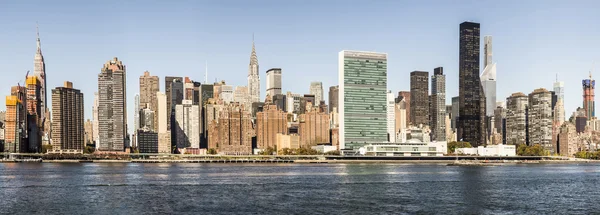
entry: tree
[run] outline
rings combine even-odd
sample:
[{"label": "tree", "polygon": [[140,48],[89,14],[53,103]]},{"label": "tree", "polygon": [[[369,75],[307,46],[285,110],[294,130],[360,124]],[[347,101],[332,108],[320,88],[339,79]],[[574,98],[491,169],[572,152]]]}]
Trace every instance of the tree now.
[{"label": "tree", "polygon": [[44,154],[48,152],[48,151],[53,149],[52,145],[50,144],[46,144],[42,146],[42,153],[44,153]]},{"label": "tree", "polygon": [[460,142],[454,141],[447,144],[447,148],[449,153],[454,153],[457,147],[458,148],[470,148],[472,147],[470,143],[468,142]]},{"label": "tree", "polygon": [[217,154],[217,150],[213,148],[211,148],[207,150],[207,154],[212,155],[216,155]]},{"label": "tree", "polygon": [[95,148],[90,146],[86,146],[83,151],[84,154],[93,154],[95,152]]},{"label": "tree", "polygon": [[276,149],[275,149],[272,147],[267,147],[267,148],[263,150],[260,154],[263,155],[272,155],[277,152]]},{"label": "tree", "polygon": [[537,144],[536,144],[532,146],[528,146],[524,144],[520,144],[517,149],[517,155],[522,156],[544,156],[547,154],[543,147],[541,145]]}]

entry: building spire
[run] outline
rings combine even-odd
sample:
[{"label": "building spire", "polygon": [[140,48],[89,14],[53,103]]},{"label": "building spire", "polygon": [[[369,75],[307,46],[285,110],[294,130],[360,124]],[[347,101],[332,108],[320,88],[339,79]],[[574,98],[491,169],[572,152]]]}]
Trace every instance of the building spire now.
[{"label": "building spire", "polygon": [[39,26],[37,22],[36,23],[36,28],[37,44],[37,48],[38,52],[41,52],[41,45],[39,31]]}]

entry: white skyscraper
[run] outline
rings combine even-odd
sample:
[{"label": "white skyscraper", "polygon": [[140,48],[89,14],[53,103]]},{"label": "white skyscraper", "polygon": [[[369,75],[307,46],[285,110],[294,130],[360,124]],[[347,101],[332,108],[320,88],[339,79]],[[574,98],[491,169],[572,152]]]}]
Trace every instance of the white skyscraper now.
[{"label": "white skyscraper", "polygon": [[311,82],[310,89],[309,88],[310,94],[315,96],[315,104],[313,105],[317,106],[321,103],[319,102],[324,100],[323,95],[323,89],[322,82]]},{"label": "white skyscraper", "polygon": [[267,96],[272,96],[283,93],[282,92],[282,73],[280,68],[272,68],[267,71],[267,82],[266,84]]},{"label": "white skyscraper", "polygon": [[134,133],[137,133],[137,131],[140,127],[140,118],[139,113],[140,111],[138,107],[140,106],[140,96],[141,95],[137,94],[135,96],[135,106],[133,106],[137,109],[134,112]]},{"label": "white skyscraper", "polygon": [[395,121],[395,97],[392,91],[388,91],[387,94],[387,127],[389,142],[393,142],[392,143],[396,142]]},{"label": "white skyscraper", "polygon": [[252,46],[252,50],[250,60],[248,76],[248,88],[250,100],[250,103],[259,102],[260,102],[260,85],[259,70],[259,66],[255,49],[254,41],[253,40]]},{"label": "white skyscraper", "polygon": [[171,129],[175,129],[176,141],[177,148],[183,149],[184,148],[193,148],[195,149],[200,148],[200,132],[199,125],[200,121],[199,110],[199,105],[192,105],[192,100],[183,100],[181,105],[176,105],[175,110],[175,115],[176,125]]},{"label": "white skyscraper", "polygon": [[481,81],[484,92],[486,99],[486,116],[494,116],[494,111],[496,107],[496,63],[493,63],[492,58],[492,36],[484,36],[484,54],[485,58],[484,63],[484,68],[483,72],[481,76]]}]

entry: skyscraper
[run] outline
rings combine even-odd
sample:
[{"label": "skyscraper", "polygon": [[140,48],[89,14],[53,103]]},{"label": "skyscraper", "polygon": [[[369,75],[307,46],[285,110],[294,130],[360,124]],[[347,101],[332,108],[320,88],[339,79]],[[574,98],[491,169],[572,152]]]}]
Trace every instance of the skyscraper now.
[{"label": "skyscraper", "polygon": [[41,99],[41,87],[39,79],[35,76],[28,76],[26,81],[27,99],[26,110],[27,108],[27,125],[28,147],[28,151],[34,153],[41,152],[41,147],[43,131],[42,129],[43,127],[42,122],[40,117],[42,112],[41,107],[42,100]]},{"label": "skyscraper", "polygon": [[557,101],[554,110],[554,119],[555,123],[559,126],[563,123],[565,119],[564,100],[564,82],[560,81],[558,81],[558,77],[557,79],[553,86],[555,94],[557,98]]},{"label": "skyscraper", "polygon": [[74,89],[72,82],[65,82],[63,87],[58,87],[52,90],[52,113],[53,128],[52,143],[54,151],[82,153],[85,146],[84,113],[84,99],[83,94],[78,89]]},{"label": "skyscraper", "polygon": [[459,53],[459,117],[457,123],[457,139],[461,141],[465,141],[474,146],[485,145],[486,143],[485,121],[486,101],[479,75],[480,49],[480,23],[464,22],[460,24]]},{"label": "skyscraper", "polygon": [[323,95],[323,89],[322,82],[311,82],[309,91],[311,95],[314,95],[315,97],[315,101],[313,104],[314,106],[318,106],[321,100],[322,102],[324,98]]},{"label": "skyscraper", "polygon": [[[139,77],[140,89],[140,104],[135,108],[142,109],[148,107],[152,111],[157,112],[158,107],[157,98],[157,94],[160,90],[159,77],[157,76],[151,76],[149,72],[145,71],[143,75]],[[153,123],[154,127],[150,128],[153,132],[158,130],[158,114],[155,114]]]},{"label": "skyscraper", "polygon": [[445,120],[446,116],[446,103],[445,76],[443,73],[443,67],[439,67],[434,69],[434,75],[432,75],[431,83],[432,89],[432,101],[431,108],[432,106],[431,121],[431,130],[433,135],[433,139],[439,141],[446,141],[446,124]]},{"label": "skyscraper", "polygon": [[4,152],[18,153],[23,152],[27,152],[27,145],[25,141],[25,134],[26,110],[24,103],[26,103],[25,91],[24,87],[13,86],[11,89],[11,96],[6,96],[6,107],[5,130],[4,132],[5,138]]},{"label": "skyscraper", "polygon": [[459,97],[452,97],[452,114],[451,123],[453,131],[456,131],[457,127],[457,121],[459,114]]},{"label": "skyscraper", "polygon": [[388,91],[386,95],[387,97],[387,125],[388,141],[393,143],[396,142],[396,133],[395,126],[396,128],[395,115],[395,99],[394,95],[392,91]]},{"label": "skyscraper", "polygon": [[168,118],[167,116],[168,112],[167,103],[167,99],[165,94],[161,92],[157,92],[157,112],[155,112],[155,115],[158,115],[158,126],[154,126],[158,128],[157,132],[158,134],[158,147],[159,153],[170,153],[172,149],[171,144],[171,133],[167,130]]},{"label": "skyscraper", "polygon": [[366,144],[370,143],[385,142],[387,139],[386,101],[387,81],[387,53],[381,53],[358,51],[341,51],[339,54],[339,99],[339,137],[340,149],[357,150]]},{"label": "skyscraper", "polygon": [[305,148],[309,148],[316,145],[321,144],[326,144],[330,143],[329,136],[330,138],[329,127],[330,129],[329,120],[329,115],[326,113],[320,112],[314,107],[309,107],[305,113],[299,115],[298,120],[298,133],[300,137],[300,147]]},{"label": "skyscraper", "polygon": [[[172,112],[174,108],[177,103],[173,103],[173,99],[172,84],[173,82],[177,82],[182,83],[183,79],[182,77],[178,77],[166,76],[165,79],[165,91],[167,103],[168,112],[167,115],[167,130],[171,130],[171,120]],[[182,89],[183,91],[183,86],[180,87],[181,92],[176,92],[176,95],[181,95],[181,99],[175,101],[181,101],[183,98],[183,94]]]},{"label": "skyscraper", "polygon": [[520,93],[514,93],[509,97],[507,99],[506,103],[507,107],[506,114],[506,144],[512,145],[527,144],[527,128],[528,122],[527,118],[528,104],[528,98],[525,94],[518,92]]},{"label": "skyscraper", "polygon": [[486,116],[494,116],[494,111],[496,107],[496,64],[492,62],[492,36],[484,36],[484,53],[485,57],[484,66],[484,70],[480,78],[485,96],[486,102]]},{"label": "skyscraper", "polygon": [[329,102],[328,101],[329,108],[329,112],[333,112],[333,111],[335,107],[337,111],[338,110],[339,96],[339,86],[331,86],[329,89],[329,94],[328,98]]},{"label": "skyscraper", "polygon": [[123,151],[127,135],[126,86],[126,68],[124,64],[115,57],[111,60],[105,63],[98,77],[98,83],[99,105],[98,109],[99,115],[99,145],[98,149],[101,151]]},{"label": "skyscraper", "polygon": [[45,68],[45,63],[43,55],[42,55],[40,38],[39,34],[39,30],[36,26],[37,40],[37,49],[36,53],[34,57],[34,74],[39,82],[40,92],[40,98],[39,96],[40,104],[40,116],[39,114],[40,122],[39,126],[44,135],[46,139],[49,134],[50,128],[45,125],[49,123],[48,114],[50,113],[48,112],[47,91],[47,86]]},{"label": "skyscraper", "polygon": [[274,68],[270,69],[266,72],[267,76],[266,91],[267,89],[267,96],[272,96],[283,93],[282,92],[282,73],[281,68]]},{"label": "skyscraper", "polygon": [[94,104],[92,108],[93,126],[92,131],[93,129],[93,140],[96,145],[94,146],[97,148],[99,147],[98,143],[99,137],[99,96],[97,92],[95,92],[94,95]]},{"label": "skyscraper", "polygon": [[248,87],[250,99],[250,103],[259,102],[260,102],[260,87],[259,66],[255,48],[254,39],[252,45],[252,50],[250,58],[248,77]]},{"label": "skyscraper", "polygon": [[589,121],[592,117],[595,117],[595,103],[594,96],[595,86],[595,82],[592,78],[591,72],[590,71],[589,79],[585,79],[582,81],[583,91],[583,107],[585,110],[586,116]]},{"label": "skyscraper", "polygon": [[412,119],[410,118],[411,112],[410,114],[411,106],[410,107],[411,99],[411,95],[410,91],[400,91],[399,93],[398,91],[398,96],[396,102],[397,103],[400,101],[404,100],[405,102],[405,108],[404,108],[406,112],[406,126],[408,126],[412,123]]},{"label": "skyscraper", "polygon": [[416,126],[420,125],[427,126],[429,125],[429,85],[428,72],[420,71],[414,71],[410,73],[410,90],[411,96],[410,112],[411,116],[412,124]]},{"label": "skyscraper", "polygon": [[175,112],[175,122],[172,126],[175,135],[173,139],[176,140],[176,145],[178,149],[190,148],[195,149],[200,149],[200,131],[199,127],[200,121],[200,111],[198,105],[193,105],[191,100],[183,100],[181,104],[176,105]]},{"label": "skyscraper", "polygon": [[134,119],[134,131],[137,131],[140,127],[140,115],[139,113],[141,109],[140,106],[140,95],[138,94],[136,94],[134,100],[135,104]]},{"label": "skyscraper", "polygon": [[543,88],[535,90],[529,94],[528,126],[528,133],[530,145],[536,144],[540,144],[543,148],[551,153],[555,152],[552,143],[552,136],[553,132],[552,129],[553,123],[551,100],[552,102],[552,94],[547,90]]}]

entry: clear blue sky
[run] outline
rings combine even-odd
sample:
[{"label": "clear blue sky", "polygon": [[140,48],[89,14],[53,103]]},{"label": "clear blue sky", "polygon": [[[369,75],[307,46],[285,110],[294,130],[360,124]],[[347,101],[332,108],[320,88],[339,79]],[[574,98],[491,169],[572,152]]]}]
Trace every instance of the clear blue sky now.
[{"label": "clear blue sky", "polygon": [[[600,72],[600,1],[566,1],[544,0],[512,1],[343,1],[333,0],[285,1],[203,1],[199,0],[179,1],[54,1],[2,0],[0,4],[0,95],[9,95],[11,86],[24,79],[25,72],[33,69],[33,59],[35,52],[35,22],[39,22],[49,88],[61,86],[63,81],[70,81],[85,94],[85,116],[90,119],[93,94],[97,89],[97,75],[105,62],[116,56],[126,64],[128,76],[128,109],[132,128],[134,95],[139,92],[139,76],[146,70],[160,77],[162,90],[165,75],[188,76],[195,80],[204,80],[205,60],[209,63],[209,80],[222,79],[233,85],[245,85],[252,39],[254,32],[260,68],[262,95],[265,94],[265,70],[280,66],[283,70],[283,92],[308,93],[310,81],[322,81],[325,88],[337,84],[337,53],[342,50],[362,50],[388,53],[388,88],[394,92],[409,89],[409,73],[414,70],[432,71],[436,66],[443,66],[447,77],[447,103],[458,94],[458,49],[459,23],[468,20],[481,23],[481,35],[493,35],[494,60],[498,65],[498,100],[503,100],[513,92],[523,92],[527,94],[540,87],[551,89],[557,73],[565,85],[567,118],[582,102],[581,79],[586,78],[595,60]],[[5,109],[4,99],[0,99],[0,109]]]}]

